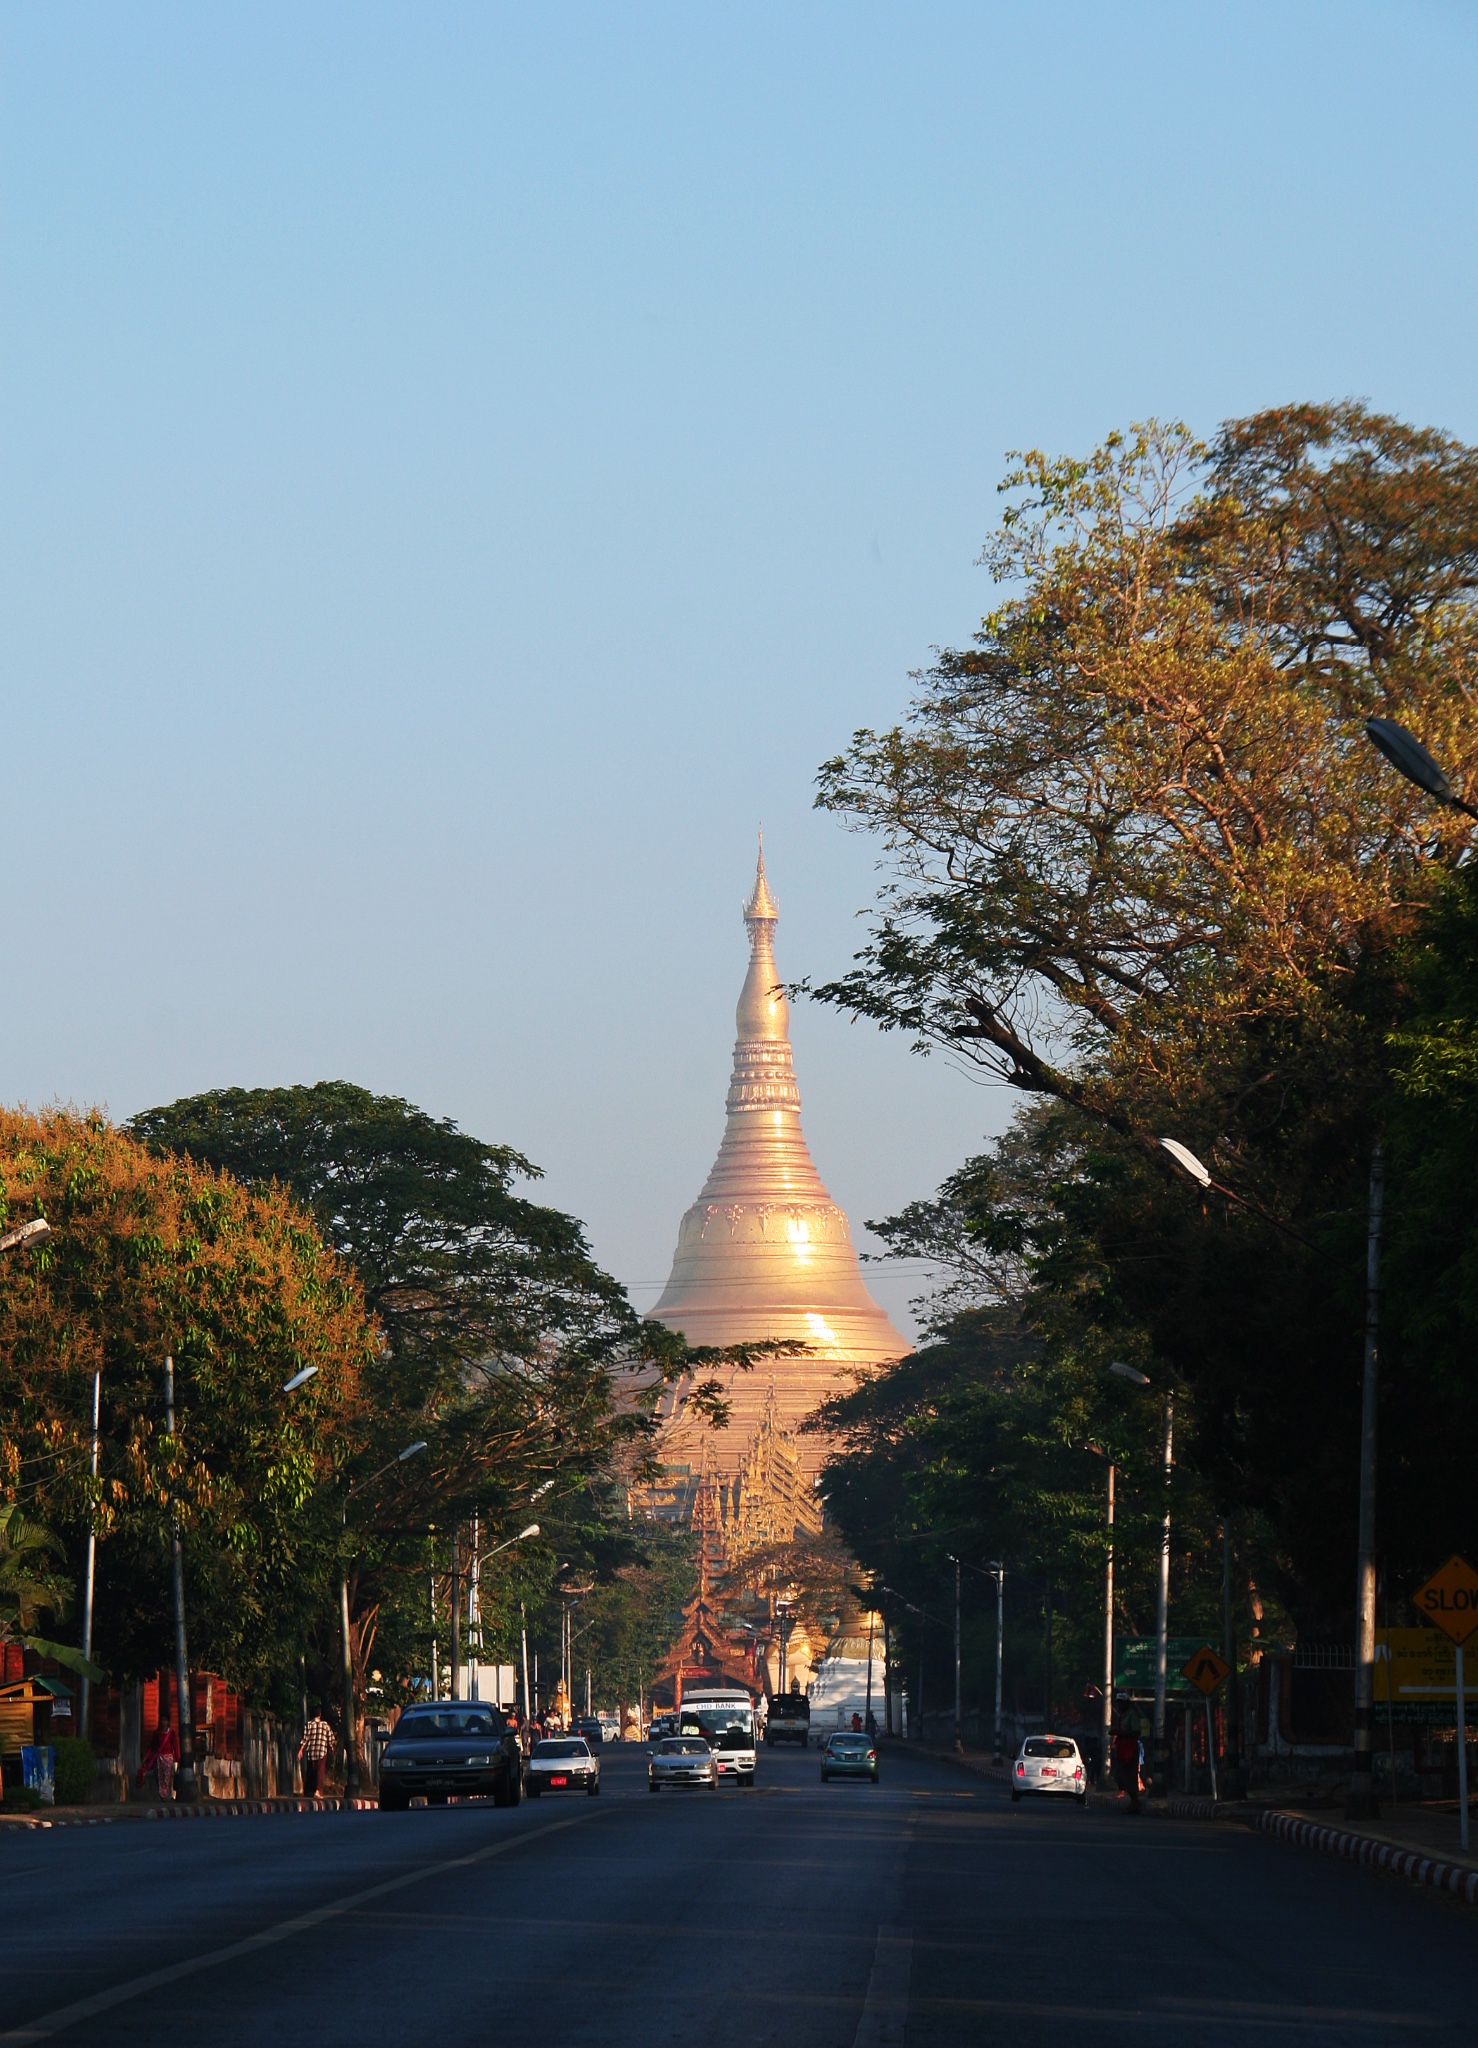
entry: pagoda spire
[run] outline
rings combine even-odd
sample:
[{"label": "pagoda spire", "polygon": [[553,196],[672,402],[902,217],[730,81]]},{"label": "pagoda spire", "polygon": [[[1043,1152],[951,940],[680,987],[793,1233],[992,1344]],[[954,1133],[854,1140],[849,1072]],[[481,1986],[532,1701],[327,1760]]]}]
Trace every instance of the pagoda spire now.
[{"label": "pagoda spire", "polygon": [[[877,1366],[910,1348],[866,1290],[845,1214],[832,1199],[812,1159],[801,1126],[801,1103],[789,1034],[789,1012],[773,949],[780,913],[769,888],[761,838],[752,893],[742,908],[750,955],[736,1010],[736,1033],[723,1139],[700,1197],[683,1218],[669,1283],[651,1314],[698,1344],[725,1345],[769,1339],[800,1340],[808,1355],[774,1360],[777,1413],[786,1427],[794,1426],[826,1396],[850,1387],[849,1368]],[[731,1423],[718,1439],[721,1463],[734,1469],[767,1404],[764,1391],[748,1373],[730,1389]],[[808,1462],[818,1462],[825,1448],[811,1438]]]}]

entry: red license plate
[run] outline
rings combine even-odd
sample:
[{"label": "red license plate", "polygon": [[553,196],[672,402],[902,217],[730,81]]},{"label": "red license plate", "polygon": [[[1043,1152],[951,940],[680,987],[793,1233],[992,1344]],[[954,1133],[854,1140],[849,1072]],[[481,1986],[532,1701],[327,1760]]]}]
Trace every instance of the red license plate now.
[{"label": "red license plate", "polygon": [[567,1785],[569,1781],[567,1776],[561,1775],[553,1775],[550,1780],[551,1785],[555,1787],[562,1787]]}]

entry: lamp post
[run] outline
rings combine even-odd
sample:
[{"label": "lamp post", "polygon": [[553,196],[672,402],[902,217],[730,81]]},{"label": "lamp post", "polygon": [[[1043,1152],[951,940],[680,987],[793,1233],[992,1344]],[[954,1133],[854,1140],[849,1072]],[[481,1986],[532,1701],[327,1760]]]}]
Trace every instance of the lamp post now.
[{"label": "lamp post", "polygon": [[[180,1731],[180,1755],[175,1798],[182,1803],[193,1803],[200,1797],[195,1767],[193,1728],[193,1705],[189,1693],[183,1570],[182,1533],[177,1508],[172,1521],[171,1544],[171,1568],[174,1620],[176,1693]],[[166,1433],[171,1440],[175,1437],[174,1374],[172,1355],[167,1355],[164,1364],[164,1391],[166,1410]]]},{"label": "lamp post", "polygon": [[994,1700],[994,1736],[993,1763],[998,1765],[1003,1762],[1002,1741],[1003,1623],[1004,1564],[1000,1561],[992,1561],[988,1567],[989,1575],[995,1580],[997,1612],[995,1689]]},{"label": "lamp post", "polygon": [[[1357,1528],[1357,1589],[1354,1688],[1353,1770],[1345,1816],[1352,1819],[1371,1819],[1378,1813],[1373,1776],[1373,1723],[1376,1581],[1375,1528],[1378,1435],[1380,1267],[1384,1196],[1384,1153],[1380,1138],[1373,1143],[1368,1188],[1365,1299]],[[1374,744],[1412,780],[1441,800],[1478,818],[1476,811],[1452,794],[1444,774],[1406,730],[1389,720],[1368,720],[1366,729]],[[1321,1250],[1292,1227],[1258,1209],[1243,1196],[1215,1181],[1197,1155],[1176,1140],[1163,1137],[1159,1142],[1194,1182],[1264,1216],[1264,1220],[1312,1250]]]},{"label": "lamp post", "polygon": [[949,1559],[955,1565],[954,1607],[954,1747],[957,1752],[962,1751],[961,1626],[961,1561],[951,1554]]},{"label": "lamp post", "polygon": [[[345,1782],[345,1802],[350,1805],[359,1792],[362,1783],[356,1728],[349,1606],[347,1544],[341,1546],[339,1595],[341,1634],[341,1672],[343,1692],[343,1735],[346,1759]],[[365,1480],[351,1482],[345,1496],[340,1526],[347,1530],[347,1509],[349,1500],[361,1484],[369,1485],[394,1468],[428,1448],[426,1440],[419,1440],[405,1448]]]},{"label": "lamp post", "polygon": [[[1173,1471],[1173,1394],[1167,1390],[1164,1398],[1162,1462],[1164,1497],[1158,1584],[1151,1796],[1164,1797],[1168,1795],[1168,1754],[1166,1742],[1166,1711],[1169,1585],[1171,1526],[1171,1487]],[[1151,1384],[1149,1377],[1123,1361],[1112,1361],[1108,1371],[1129,1383],[1145,1387]]]},{"label": "lamp post", "polygon": [[1114,1684],[1113,1649],[1115,1490],[1116,1465],[1098,1445],[1086,1442],[1080,1447],[1090,1454],[1105,1460],[1107,1473],[1106,1552],[1104,1616],[1104,1673],[1102,1707],[1102,1749],[1101,1776],[1107,1779],[1113,1732],[1113,1702]]}]

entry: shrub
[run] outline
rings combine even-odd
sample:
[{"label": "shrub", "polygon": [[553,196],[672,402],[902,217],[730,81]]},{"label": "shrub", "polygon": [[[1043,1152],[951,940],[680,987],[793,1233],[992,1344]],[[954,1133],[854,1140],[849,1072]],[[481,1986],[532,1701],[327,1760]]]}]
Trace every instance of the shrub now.
[{"label": "shrub", "polygon": [[55,1798],[58,1805],[70,1805],[84,1803],[96,1778],[96,1756],[90,1741],[81,1737],[61,1737],[55,1743]]}]

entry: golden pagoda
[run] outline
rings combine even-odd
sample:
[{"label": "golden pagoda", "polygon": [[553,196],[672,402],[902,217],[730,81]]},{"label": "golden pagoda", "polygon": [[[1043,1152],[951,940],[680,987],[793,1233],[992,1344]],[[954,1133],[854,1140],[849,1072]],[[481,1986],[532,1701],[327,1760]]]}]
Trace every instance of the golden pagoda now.
[{"label": "golden pagoda", "polygon": [[[735,1475],[761,1428],[793,1430],[829,1395],[851,1390],[858,1373],[896,1359],[910,1348],[866,1289],[846,1216],[830,1196],[813,1164],[803,1135],[784,995],[773,955],[778,911],[768,887],[761,842],[753,894],[743,909],[751,956],[736,1012],[737,1032],[724,1135],[705,1186],[682,1220],[669,1283],[650,1315],[683,1333],[691,1344],[721,1346],[772,1339],[801,1340],[808,1353],[762,1362],[755,1371],[721,1373],[730,1405],[729,1424],[707,1437],[717,1472]],[[684,1434],[681,1392],[664,1403],[668,1457],[680,1454]],[[808,1478],[813,1479],[827,1452],[821,1439],[798,1440]]]}]

